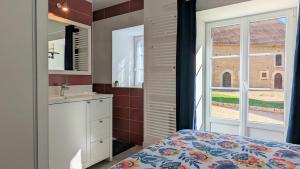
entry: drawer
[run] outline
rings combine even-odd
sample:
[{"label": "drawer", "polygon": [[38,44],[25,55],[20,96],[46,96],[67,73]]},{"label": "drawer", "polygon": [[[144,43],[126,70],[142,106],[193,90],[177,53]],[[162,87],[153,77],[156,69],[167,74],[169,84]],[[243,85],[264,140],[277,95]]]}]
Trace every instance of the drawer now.
[{"label": "drawer", "polygon": [[96,140],[108,137],[109,123],[109,119],[105,119],[107,118],[103,119],[97,120],[91,122],[91,142],[95,141]]},{"label": "drawer", "polygon": [[110,157],[110,142],[109,144],[110,139],[101,139],[103,140],[99,139],[101,140],[97,140],[91,143],[91,159],[93,163],[95,162],[99,162],[105,159]]},{"label": "drawer", "polygon": [[91,121],[103,118],[104,117],[109,115],[110,107],[110,103],[108,99],[100,99],[98,100],[93,100],[89,102],[88,106],[90,114],[90,121]]}]

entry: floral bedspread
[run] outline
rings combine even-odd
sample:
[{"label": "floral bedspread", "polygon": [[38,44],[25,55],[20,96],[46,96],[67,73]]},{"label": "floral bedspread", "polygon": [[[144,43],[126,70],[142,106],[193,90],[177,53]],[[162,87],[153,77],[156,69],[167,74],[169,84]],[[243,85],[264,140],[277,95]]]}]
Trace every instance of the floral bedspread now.
[{"label": "floral bedspread", "polygon": [[245,137],[234,135],[201,132],[189,130],[182,130],[128,158],[115,165],[110,169],[152,169],[156,168],[163,169],[206,169],[230,169],[261,168],[266,168],[287,169],[300,168],[300,146],[296,145],[276,142],[271,142],[261,141]]}]

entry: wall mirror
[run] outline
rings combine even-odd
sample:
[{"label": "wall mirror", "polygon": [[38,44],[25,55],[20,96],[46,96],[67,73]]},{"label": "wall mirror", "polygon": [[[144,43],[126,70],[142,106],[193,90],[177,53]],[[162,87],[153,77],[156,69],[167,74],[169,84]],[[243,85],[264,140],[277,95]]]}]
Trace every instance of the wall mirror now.
[{"label": "wall mirror", "polygon": [[112,31],[112,83],[113,87],[125,87],[142,88],[144,83],[144,25],[137,26],[118,30]]},{"label": "wall mirror", "polygon": [[87,75],[91,75],[91,27],[87,25],[82,24],[75,22],[62,18],[50,15],[48,17],[48,60],[49,74],[66,74]]}]

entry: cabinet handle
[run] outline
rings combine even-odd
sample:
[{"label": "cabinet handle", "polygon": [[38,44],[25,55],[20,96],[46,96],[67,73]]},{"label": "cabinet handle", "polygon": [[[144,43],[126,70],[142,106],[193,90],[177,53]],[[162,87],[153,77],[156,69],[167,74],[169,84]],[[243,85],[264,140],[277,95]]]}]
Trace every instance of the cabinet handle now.
[{"label": "cabinet handle", "polygon": [[89,104],[92,102],[88,101],[86,102]]},{"label": "cabinet handle", "polygon": [[103,100],[99,100],[99,102],[103,102]]},{"label": "cabinet handle", "polygon": [[103,123],[102,119],[101,121],[100,119],[99,123]]},{"label": "cabinet handle", "polygon": [[101,144],[104,142],[102,140],[98,142]]}]

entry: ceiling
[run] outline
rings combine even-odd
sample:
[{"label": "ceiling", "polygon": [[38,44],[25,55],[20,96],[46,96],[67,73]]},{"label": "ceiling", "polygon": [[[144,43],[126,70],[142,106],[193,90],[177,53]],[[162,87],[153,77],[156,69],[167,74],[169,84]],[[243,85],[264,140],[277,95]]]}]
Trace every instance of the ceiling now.
[{"label": "ceiling", "polygon": [[[249,0],[197,0],[197,9],[198,11],[203,10],[219,7],[229,5],[243,2],[247,1],[251,1]],[[130,0],[86,0],[88,1],[92,1],[93,3],[93,11],[94,11],[112,6],[128,1]]]},{"label": "ceiling", "polygon": [[209,9],[215,8],[223,6],[230,5],[243,2],[247,1],[251,1],[249,0],[197,0],[197,10],[199,11]]},{"label": "ceiling", "polygon": [[54,21],[49,19],[48,22],[48,34],[51,34],[63,31],[65,30],[65,26],[69,25],[67,24],[65,24],[61,22]]},{"label": "ceiling", "polygon": [[130,0],[92,0],[93,2],[93,11],[94,11],[105,8],[119,4]]}]

